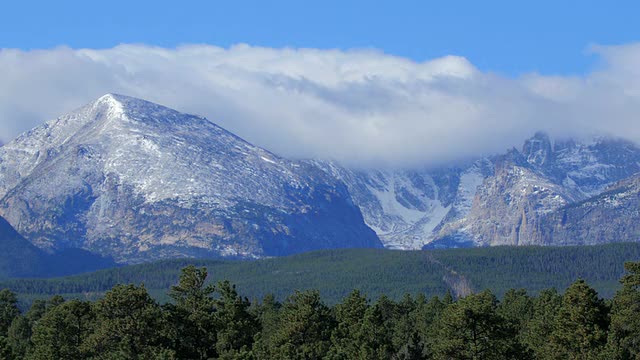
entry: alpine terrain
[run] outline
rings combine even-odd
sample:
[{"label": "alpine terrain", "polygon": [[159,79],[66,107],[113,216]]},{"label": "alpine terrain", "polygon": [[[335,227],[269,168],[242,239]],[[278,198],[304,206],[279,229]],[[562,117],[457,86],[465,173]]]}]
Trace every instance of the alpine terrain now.
[{"label": "alpine terrain", "polygon": [[137,262],[169,257],[210,256],[254,257],[287,254],[325,248],[382,246],[376,235],[363,221],[360,211],[353,203],[345,185],[319,169],[306,163],[289,161],[250,144],[201,117],[186,115],[146,101],[110,94],[72,113],[39,126],[0,148],[0,213],[24,236],[40,248],[53,251],[69,248],[80,248],[111,257],[120,262]]},{"label": "alpine terrain", "polygon": [[67,249],[84,249],[129,264],[161,258],[215,256],[249,258],[284,255],[325,248],[384,247],[399,249],[509,245],[577,245],[639,240],[640,148],[631,142],[603,136],[585,140],[553,139],[543,133],[536,134],[519,149],[437,168],[389,169],[357,169],[322,160],[287,160],[249,143],[201,117],[188,115],[139,99],[109,94],[70,114],[47,122],[0,147],[0,214],[33,245],[52,254]]},{"label": "alpine terrain", "polygon": [[637,229],[640,189],[640,148],[633,143],[620,139],[597,137],[584,141],[570,139],[555,141],[545,134],[539,133],[526,141],[521,149],[512,149],[504,154],[482,158],[465,164],[434,169],[392,171],[343,169],[333,164],[326,164],[326,170],[346,183],[367,224],[373,228],[387,247],[405,249],[499,245],[577,245],[640,240],[640,233]]}]

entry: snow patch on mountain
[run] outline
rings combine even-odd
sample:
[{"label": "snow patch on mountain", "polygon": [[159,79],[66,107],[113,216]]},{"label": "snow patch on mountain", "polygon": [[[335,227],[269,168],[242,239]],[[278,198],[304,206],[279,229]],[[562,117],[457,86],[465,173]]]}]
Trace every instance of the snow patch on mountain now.
[{"label": "snow patch on mountain", "polygon": [[211,255],[249,257],[285,254],[320,248],[381,246],[375,234],[365,225],[343,184],[310,164],[287,160],[249,143],[202,117],[184,114],[153,103],[120,95],[109,94],[70,114],[44,124],[24,134],[0,149],[0,212],[23,234],[37,246],[53,250],[68,247],[81,247],[113,256],[120,261],[136,262],[165,257]]},{"label": "snow patch on mountain", "polygon": [[471,209],[477,189],[484,181],[485,177],[478,168],[470,168],[462,173],[458,190],[458,194],[456,203],[456,207],[461,214],[461,215],[465,216]]},{"label": "snow patch on mountain", "polygon": [[386,247],[396,249],[421,249],[426,239],[430,238],[433,231],[442,220],[449,210],[451,206],[445,206],[437,199],[438,189],[429,176],[422,177],[432,191],[430,195],[434,198],[428,197],[423,189],[417,187],[405,177],[398,173],[385,173],[385,187],[379,188],[370,186],[369,189],[380,205],[384,214],[389,217],[395,219],[395,223],[383,230],[374,224],[370,225],[382,240]]}]

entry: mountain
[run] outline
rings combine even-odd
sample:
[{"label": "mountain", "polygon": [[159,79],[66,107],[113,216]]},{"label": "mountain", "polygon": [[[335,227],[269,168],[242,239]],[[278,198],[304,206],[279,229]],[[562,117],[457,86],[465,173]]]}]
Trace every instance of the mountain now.
[{"label": "mountain", "polygon": [[0,278],[9,277],[24,277],[34,273],[39,273],[43,271],[44,265],[43,260],[45,253],[33,245],[19,234],[13,228],[5,219],[0,218],[0,246],[3,250],[0,253]]},{"label": "mountain", "polygon": [[[496,159],[494,175],[487,178],[478,188],[471,211],[464,220],[444,230],[439,234],[466,236],[479,245],[564,245],[580,243],[583,239],[578,238],[570,239],[557,237],[551,232],[541,233],[551,219],[564,210],[601,193],[617,182],[635,176],[640,170],[640,148],[631,142],[609,138],[597,138],[587,142],[567,141],[553,142],[547,135],[538,134],[526,142],[521,151],[514,149]],[[604,218],[600,221],[581,225],[585,231],[595,231],[609,225]],[[598,243],[635,240],[602,237]]]},{"label": "mountain", "polygon": [[[543,133],[537,133],[523,144],[522,149],[512,149],[503,154],[482,158],[463,164],[433,168],[402,170],[354,170],[331,163],[316,162],[327,172],[346,183],[355,203],[360,207],[366,223],[374,230],[387,248],[408,249],[497,245],[557,245],[581,243],[580,239],[566,239],[579,234],[556,236],[550,230],[540,233],[555,212],[598,195],[621,180],[631,178],[640,172],[640,148],[633,143],[616,138],[598,137],[581,141],[574,139],[555,141]],[[584,230],[609,225],[598,221],[580,223]],[[619,241],[615,237],[599,238],[598,243]],[[624,241],[637,241],[632,237],[624,237]]]},{"label": "mountain", "polygon": [[536,238],[537,242],[544,244],[579,245],[592,245],[610,242],[640,242],[640,175],[624,180],[610,187],[603,193],[585,200],[567,205],[547,215],[540,221],[541,225]]},{"label": "mountain", "polygon": [[57,254],[49,254],[36,247],[23,237],[4,219],[0,217],[0,247],[2,251],[0,255],[0,278],[31,277],[44,277],[61,276],[97,270],[115,266],[114,262],[109,259],[100,257],[81,250],[67,251]]},{"label": "mountain", "polygon": [[78,249],[113,258],[120,263],[134,263],[173,257],[217,257],[254,258],[286,255],[319,249],[385,247],[395,249],[409,249],[509,245],[555,245],[588,244],[639,240],[636,226],[640,175],[640,149],[636,144],[616,138],[554,139],[541,132],[526,140],[520,149],[449,165],[403,169],[358,169],[315,159],[297,161],[285,159],[249,143],[202,117],[184,114],[150,102],[110,93],[70,114],[48,122],[0,147],[0,214],[32,244],[48,253],[74,252]]},{"label": "mountain", "polygon": [[24,134],[0,148],[0,213],[24,236],[39,248],[55,251],[72,248],[80,248],[113,258],[120,262],[132,263],[167,257],[207,256],[256,257],[288,254],[323,248],[359,247],[382,247],[377,235],[366,226],[345,185],[310,163],[289,161],[252,145],[201,117],[183,114],[150,102],[110,93],[70,114],[48,122]]},{"label": "mountain", "polygon": [[318,166],[324,168],[328,173],[346,183],[353,199],[362,212],[366,223],[375,231],[387,248],[408,250],[421,248],[427,243],[433,240],[439,228],[444,225],[464,217],[470,210],[477,187],[493,172],[493,165],[488,159],[482,159],[466,165],[432,169],[386,170],[354,170],[331,163],[318,162]]}]

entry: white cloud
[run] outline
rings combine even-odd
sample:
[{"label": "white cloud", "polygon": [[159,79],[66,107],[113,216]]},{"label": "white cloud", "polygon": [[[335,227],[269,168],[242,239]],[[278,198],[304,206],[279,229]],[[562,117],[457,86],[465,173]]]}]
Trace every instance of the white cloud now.
[{"label": "white cloud", "polygon": [[398,165],[431,164],[502,151],[509,146],[519,146],[524,139],[540,129],[561,136],[604,132],[640,141],[640,43],[630,45],[592,48],[602,59],[601,67],[582,77],[547,76],[531,74],[510,78],[478,70],[463,57],[449,56],[421,63],[371,50],[270,49],[240,45],[227,49],[203,45],[192,45],[169,49],[137,45],[125,45],[103,50],[58,48],[49,50],[24,51],[9,49],[0,50],[0,138],[6,141],[46,120],[68,112],[106,93],[112,92],[143,98],[186,112],[200,114],[252,142],[285,156],[334,158],[350,164],[366,166],[373,164]]}]

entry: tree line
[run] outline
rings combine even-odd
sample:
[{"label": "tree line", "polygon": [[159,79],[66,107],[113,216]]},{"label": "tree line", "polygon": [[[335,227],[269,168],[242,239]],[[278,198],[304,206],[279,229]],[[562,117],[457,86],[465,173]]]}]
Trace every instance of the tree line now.
[{"label": "tree line", "polygon": [[0,359],[640,359],[640,262],[625,263],[626,274],[621,279],[622,287],[611,300],[603,300],[585,280],[577,280],[562,294],[553,289],[544,290],[534,297],[522,289],[510,289],[500,300],[488,290],[457,299],[449,293],[442,297],[406,296],[397,302],[383,295],[372,302],[356,289],[333,307],[325,304],[316,290],[296,291],[280,303],[272,294],[254,302],[238,294],[234,285],[225,280],[214,285],[206,283],[207,269],[190,265],[183,269],[178,283],[169,290],[170,303],[160,304],[153,299],[143,285],[116,285],[100,299],[92,302],[54,296],[47,300],[35,301],[24,314],[19,311],[16,295],[8,289],[0,291]]},{"label": "tree line", "polygon": [[500,299],[510,289],[526,288],[533,295],[546,288],[565,289],[577,279],[585,279],[603,298],[611,298],[619,288],[618,280],[624,272],[623,264],[627,261],[640,261],[640,243],[622,243],[581,247],[499,247],[418,251],[397,251],[377,249],[351,249],[325,250],[285,257],[247,261],[212,259],[174,259],[120,267],[53,279],[5,279],[0,281],[0,289],[8,288],[17,293],[21,309],[27,309],[35,299],[45,299],[57,294],[72,298],[96,300],[117,284],[145,284],[146,288],[155,299],[163,303],[169,301],[167,294],[170,287],[178,282],[182,268],[191,265],[208,268],[209,273],[208,282],[213,283],[226,279],[234,283],[242,294],[250,299],[261,299],[266,294],[273,293],[277,299],[284,299],[296,290],[316,289],[320,291],[325,302],[330,305],[338,304],[355,287],[374,299],[383,294],[397,301],[407,293],[417,296],[422,293],[428,298],[444,294],[450,285],[443,280],[453,271],[465,277],[473,290],[490,289]]}]

